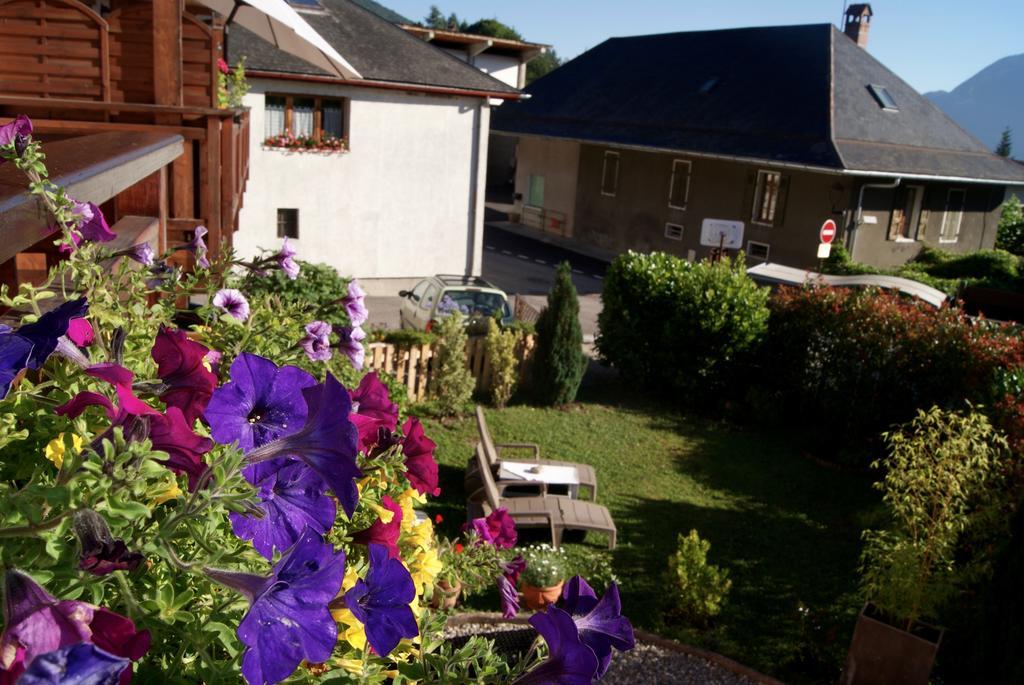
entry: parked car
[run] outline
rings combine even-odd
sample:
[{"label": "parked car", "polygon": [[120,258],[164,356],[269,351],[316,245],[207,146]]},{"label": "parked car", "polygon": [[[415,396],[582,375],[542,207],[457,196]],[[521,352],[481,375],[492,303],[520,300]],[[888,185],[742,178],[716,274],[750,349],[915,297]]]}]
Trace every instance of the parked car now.
[{"label": "parked car", "polygon": [[404,298],[400,310],[401,327],[429,331],[438,319],[443,318],[457,309],[465,315],[468,325],[478,324],[499,312],[503,323],[509,323],[513,317],[506,293],[479,277],[455,275],[437,275],[423,280],[411,290],[403,290],[398,293]]}]

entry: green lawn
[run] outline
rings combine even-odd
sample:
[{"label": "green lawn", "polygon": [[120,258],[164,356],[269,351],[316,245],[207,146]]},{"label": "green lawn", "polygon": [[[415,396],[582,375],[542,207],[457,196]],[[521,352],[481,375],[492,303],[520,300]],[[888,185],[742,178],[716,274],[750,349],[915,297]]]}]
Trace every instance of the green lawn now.
[{"label": "green lawn", "polygon": [[[812,665],[792,663],[799,653],[806,655],[816,641],[833,643],[826,660],[836,676],[860,604],[856,594],[859,532],[876,499],[865,477],[823,467],[800,456],[782,436],[773,436],[645,406],[583,402],[563,410],[518,406],[486,412],[496,442],[529,441],[540,443],[543,456],[594,464],[600,481],[599,501],[610,508],[619,530],[619,545],[614,554],[615,570],[622,579],[623,609],[636,625],[719,651],[755,668],[794,681],[812,682],[825,675],[812,675]],[[709,560],[728,569],[734,583],[725,608],[711,629],[700,631],[662,622],[667,596],[662,576],[678,533],[695,528],[712,543]],[[476,441],[475,420],[466,418],[447,425],[426,419],[427,434],[437,442],[443,492],[434,508],[445,515],[447,531],[453,534],[464,517],[463,469]],[[831,622],[815,632],[803,627],[797,607],[800,603],[829,615]]]}]

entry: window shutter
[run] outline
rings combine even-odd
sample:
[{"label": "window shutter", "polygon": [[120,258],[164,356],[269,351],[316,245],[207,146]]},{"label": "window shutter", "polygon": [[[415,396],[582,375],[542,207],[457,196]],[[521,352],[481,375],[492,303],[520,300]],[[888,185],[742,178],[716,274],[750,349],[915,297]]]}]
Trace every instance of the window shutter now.
[{"label": "window shutter", "polygon": [[785,174],[780,174],[778,196],[774,218],[773,222],[773,226],[780,226],[784,223],[790,177]]},{"label": "window shutter", "polygon": [[757,180],[758,175],[756,170],[751,170],[747,172],[746,184],[743,199],[743,203],[741,211],[746,213],[747,221],[753,220],[757,213],[754,204]]},{"label": "window shutter", "polygon": [[893,207],[889,228],[888,236],[889,240],[895,240],[900,236],[901,230],[900,230],[905,220],[904,211],[902,207],[898,205]]}]

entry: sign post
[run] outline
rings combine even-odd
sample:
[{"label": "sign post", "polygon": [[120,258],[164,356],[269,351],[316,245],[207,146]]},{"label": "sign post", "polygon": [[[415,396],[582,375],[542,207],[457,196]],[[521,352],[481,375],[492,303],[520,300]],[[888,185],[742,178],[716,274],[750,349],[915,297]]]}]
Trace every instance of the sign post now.
[{"label": "sign post", "polygon": [[[834,220],[828,218],[822,225],[819,232],[820,242],[818,247],[817,256],[819,260],[827,259],[830,255],[831,249],[831,245],[837,234],[837,227]],[[821,270],[821,265],[819,262],[819,273]]]}]

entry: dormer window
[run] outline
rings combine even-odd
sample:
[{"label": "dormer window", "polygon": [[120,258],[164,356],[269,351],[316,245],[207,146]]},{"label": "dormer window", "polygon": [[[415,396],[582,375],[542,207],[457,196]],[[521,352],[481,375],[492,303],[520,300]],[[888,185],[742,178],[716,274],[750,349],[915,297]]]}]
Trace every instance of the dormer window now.
[{"label": "dormer window", "polygon": [[885,87],[878,85],[873,84],[866,86],[872,95],[883,110],[895,112],[899,111],[896,101]]}]

